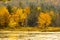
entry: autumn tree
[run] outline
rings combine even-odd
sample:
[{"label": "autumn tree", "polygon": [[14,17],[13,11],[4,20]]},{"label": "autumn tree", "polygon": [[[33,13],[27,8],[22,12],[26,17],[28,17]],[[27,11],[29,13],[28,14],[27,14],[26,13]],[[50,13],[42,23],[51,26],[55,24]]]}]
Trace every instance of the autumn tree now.
[{"label": "autumn tree", "polygon": [[44,28],[48,27],[51,23],[51,19],[52,20],[50,15],[46,12],[47,13],[41,12],[40,13],[38,17],[38,23],[39,27]]},{"label": "autumn tree", "polygon": [[2,6],[1,8],[0,6],[0,27],[3,28],[8,26],[9,20],[9,13],[6,7]]},{"label": "autumn tree", "polygon": [[18,18],[20,17],[17,17],[18,15],[17,16],[18,12],[16,15],[16,11],[19,9],[17,7],[13,6],[11,9],[9,8],[10,17],[9,22],[9,27],[16,28],[14,27],[18,26]]}]

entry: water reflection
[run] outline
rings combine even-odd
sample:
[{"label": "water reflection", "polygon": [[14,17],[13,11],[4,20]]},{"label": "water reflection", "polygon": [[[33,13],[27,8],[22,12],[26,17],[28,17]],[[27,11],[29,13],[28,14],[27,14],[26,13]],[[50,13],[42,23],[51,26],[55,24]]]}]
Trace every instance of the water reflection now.
[{"label": "water reflection", "polygon": [[0,40],[60,40],[60,33],[35,33],[23,32],[0,32]]}]

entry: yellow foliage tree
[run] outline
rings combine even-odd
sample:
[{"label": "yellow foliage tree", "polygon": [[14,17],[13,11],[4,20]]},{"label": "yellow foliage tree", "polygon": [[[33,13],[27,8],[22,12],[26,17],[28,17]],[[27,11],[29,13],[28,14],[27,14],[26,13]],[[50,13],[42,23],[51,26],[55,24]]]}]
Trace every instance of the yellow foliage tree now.
[{"label": "yellow foliage tree", "polygon": [[9,27],[15,28],[13,27],[17,26],[17,22],[14,20],[14,16],[11,16],[9,22]]},{"label": "yellow foliage tree", "polygon": [[19,23],[17,22],[22,22],[22,26],[24,23],[24,21],[27,16],[26,13],[28,12],[24,9],[20,8],[19,7],[13,15],[13,17],[15,21],[15,22]]},{"label": "yellow foliage tree", "polygon": [[[5,6],[1,6],[0,9],[0,25],[5,26],[3,27],[7,26],[8,24],[7,23],[9,22],[9,13],[6,7]],[[6,25],[6,24],[7,24],[7,25]]]},{"label": "yellow foliage tree", "polygon": [[16,8],[18,7],[14,7],[12,8],[13,12],[14,13],[10,13],[13,15],[10,15],[9,24],[9,26],[13,28],[19,25],[18,24],[18,23],[20,15],[19,13],[22,13],[22,10],[18,9]]},{"label": "yellow foliage tree", "polygon": [[18,20],[21,21],[22,17],[21,19],[23,13],[23,9],[22,8],[18,8],[15,13],[15,15],[14,13],[15,18],[18,18],[14,20]]},{"label": "yellow foliage tree", "polygon": [[51,24],[51,20],[52,20],[50,15],[48,15],[50,14],[46,12],[46,13],[41,12],[38,17],[38,23],[39,27],[45,28],[46,27],[50,25]]}]

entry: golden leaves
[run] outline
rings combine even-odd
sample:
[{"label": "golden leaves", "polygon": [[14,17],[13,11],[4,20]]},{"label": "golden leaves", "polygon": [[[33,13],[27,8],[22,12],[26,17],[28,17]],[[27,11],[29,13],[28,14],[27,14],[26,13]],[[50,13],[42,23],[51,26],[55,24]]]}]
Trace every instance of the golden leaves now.
[{"label": "golden leaves", "polygon": [[9,26],[11,27],[15,27],[17,23],[16,23],[12,17],[10,19]]},{"label": "golden leaves", "polygon": [[24,10],[25,13],[29,14],[30,12],[30,7],[25,7]]},{"label": "golden leaves", "polygon": [[1,8],[0,6],[0,15],[7,14],[5,13],[9,14],[9,13],[6,7],[2,6]]},{"label": "golden leaves", "polygon": [[52,16],[54,15],[54,12],[52,11],[51,10],[49,14]]},{"label": "golden leaves", "polygon": [[37,10],[41,10],[41,6],[40,8],[38,5]]}]

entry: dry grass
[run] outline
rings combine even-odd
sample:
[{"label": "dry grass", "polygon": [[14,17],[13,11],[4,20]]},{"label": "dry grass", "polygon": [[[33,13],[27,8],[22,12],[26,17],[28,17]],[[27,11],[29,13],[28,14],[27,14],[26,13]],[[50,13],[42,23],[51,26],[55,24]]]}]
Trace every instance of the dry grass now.
[{"label": "dry grass", "polygon": [[60,31],[60,27],[48,27],[47,31],[52,32],[59,32]]},{"label": "dry grass", "polygon": [[43,29],[36,27],[20,27],[18,28],[10,28],[0,29],[0,31],[8,31],[6,30],[11,31],[35,31],[46,32],[59,32],[60,31],[60,27],[50,27]]}]

